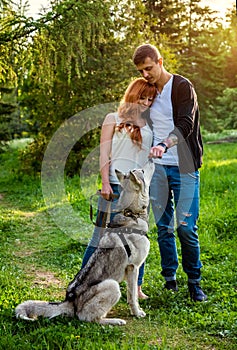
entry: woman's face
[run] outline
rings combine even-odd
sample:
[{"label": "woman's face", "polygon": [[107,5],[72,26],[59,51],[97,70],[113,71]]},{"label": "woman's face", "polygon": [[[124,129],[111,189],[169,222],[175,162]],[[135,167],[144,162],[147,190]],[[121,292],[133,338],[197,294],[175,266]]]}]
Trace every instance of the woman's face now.
[{"label": "woman's face", "polygon": [[138,102],[139,106],[140,104],[141,113],[145,111],[146,109],[150,107],[152,103],[154,98],[152,97],[154,96],[148,96],[144,94],[142,94],[139,99]]}]

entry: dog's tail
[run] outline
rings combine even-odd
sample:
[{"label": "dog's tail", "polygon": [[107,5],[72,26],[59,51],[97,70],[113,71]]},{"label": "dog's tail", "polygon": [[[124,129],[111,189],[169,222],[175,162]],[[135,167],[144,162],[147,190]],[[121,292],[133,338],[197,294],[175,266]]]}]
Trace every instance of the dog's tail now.
[{"label": "dog's tail", "polygon": [[16,317],[24,320],[33,321],[37,320],[38,316],[42,316],[48,318],[52,318],[60,315],[64,315],[69,317],[73,317],[74,315],[74,308],[73,303],[69,302],[70,301],[58,302],[50,302],[35,300],[28,300],[18,305],[15,310]]}]

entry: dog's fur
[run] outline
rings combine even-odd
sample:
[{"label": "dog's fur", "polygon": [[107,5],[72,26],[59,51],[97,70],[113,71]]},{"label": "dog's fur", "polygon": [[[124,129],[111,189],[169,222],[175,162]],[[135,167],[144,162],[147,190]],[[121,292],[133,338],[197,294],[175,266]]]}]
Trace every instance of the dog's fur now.
[{"label": "dog's fur", "polygon": [[127,174],[123,174],[119,171],[116,172],[122,187],[117,207],[118,213],[103,234],[100,240],[99,245],[85,267],[81,269],[67,288],[65,301],[52,303],[44,301],[37,301],[29,300],[17,306],[15,311],[17,317],[26,320],[35,320],[38,316],[42,316],[50,318],[60,315],[64,315],[72,317],[76,315],[81,321],[96,322],[103,324],[123,325],[127,323],[124,320],[115,318],[106,318],[107,314],[114,305],[119,301],[121,295],[119,284],[124,278],[127,282],[127,301],[130,307],[131,314],[138,317],[143,317],[147,314],[138,306],[137,285],[138,269],[145,260],[148,254],[150,245],[146,233],[148,230],[148,222],[147,209],[149,202],[149,185],[154,169],[153,163],[149,162],[142,169],[135,169]]}]

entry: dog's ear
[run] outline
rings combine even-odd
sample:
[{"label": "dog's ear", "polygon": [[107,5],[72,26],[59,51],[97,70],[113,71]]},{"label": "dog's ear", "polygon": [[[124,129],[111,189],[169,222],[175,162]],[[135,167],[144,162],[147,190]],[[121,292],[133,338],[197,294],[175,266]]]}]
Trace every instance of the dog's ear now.
[{"label": "dog's ear", "polygon": [[117,169],[115,169],[115,172],[118,179],[121,185],[122,185],[125,175],[119,170]]},{"label": "dog's ear", "polygon": [[142,180],[143,179],[139,178],[138,173],[137,175],[135,171],[130,171],[130,175],[132,178],[133,182],[141,187],[142,185]]}]

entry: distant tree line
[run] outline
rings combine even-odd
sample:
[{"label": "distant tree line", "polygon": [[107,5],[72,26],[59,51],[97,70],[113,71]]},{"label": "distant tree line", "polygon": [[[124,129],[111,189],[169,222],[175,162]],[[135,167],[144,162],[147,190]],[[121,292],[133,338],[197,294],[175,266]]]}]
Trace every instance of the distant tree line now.
[{"label": "distant tree line", "polygon": [[[119,101],[131,79],[138,75],[131,58],[135,47],[143,42],[150,42],[160,48],[168,70],[182,74],[189,78],[196,87],[200,106],[202,127],[210,131],[236,128],[237,124],[237,16],[234,8],[229,10],[226,16],[226,26],[210,7],[202,7],[199,0],[130,0],[126,1],[110,0],[51,0],[51,9],[43,11],[38,20],[26,16],[27,4],[20,2],[18,7],[10,0],[0,0],[0,142],[6,141],[16,137],[30,137],[34,139],[25,154],[25,166],[39,170],[45,148],[53,134],[65,120],[79,112],[96,105]],[[68,163],[68,172],[73,174],[80,166],[87,153],[99,140],[99,128],[95,126],[94,114],[86,120],[88,132],[75,146],[71,153]]]}]

